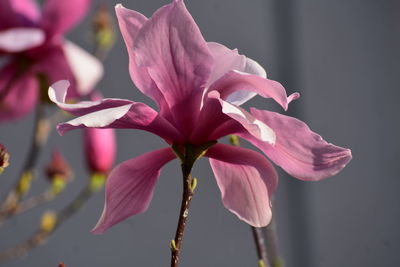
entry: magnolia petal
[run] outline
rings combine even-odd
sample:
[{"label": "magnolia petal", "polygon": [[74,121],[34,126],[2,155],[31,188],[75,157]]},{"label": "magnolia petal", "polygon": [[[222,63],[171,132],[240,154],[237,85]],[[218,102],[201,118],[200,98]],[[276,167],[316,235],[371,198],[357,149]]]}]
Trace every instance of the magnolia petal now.
[{"label": "magnolia petal", "polygon": [[[200,109],[202,90],[205,86],[211,71],[213,60],[206,43],[193,19],[187,10],[182,0],[176,0],[156,11],[151,18],[143,26],[136,37],[133,51],[135,55],[135,59],[138,65],[147,68],[150,76],[162,93],[178,124],[184,128],[189,128]],[[186,112],[181,112],[185,109],[181,105],[186,107]],[[186,103],[191,100],[190,104]],[[191,110],[187,110],[189,106]],[[192,116],[184,116],[190,114]]]},{"label": "magnolia petal", "polygon": [[67,60],[77,83],[77,92],[80,96],[84,96],[90,93],[94,88],[97,83],[103,75],[104,70],[101,62],[95,57],[90,54],[80,47],[71,42],[66,41],[63,47],[64,52]]},{"label": "magnolia petal", "polygon": [[155,184],[159,176],[161,168],[167,163],[176,157],[170,148],[166,148],[147,153],[135,158],[126,161],[120,164],[112,170],[107,180],[106,187],[106,199],[102,215],[97,224],[91,232],[98,234],[103,233],[112,226],[125,219],[136,214],[142,213],[148,209],[150,202],[152,198]]},{"label": "magnolia petal", "polygon": [[84,145],[87,164],[91,172],[98,173],[107,173],[110,171],[114,161],[116,152],[116,140],[115,133],[114,129],[106,129],[86,128],[84,131]]},{"label": "magnolia petal", "polygon": [[161,116],[154,110],[145,104],[121,99],[104,99],[96,101],[86,101],[75,104],[67,104],[64,102],[67,89],[69,85],[69,81],[60,81],[49,87],[49,98],[61,108],[76,115],[82,115],[65,123],[59,124],[57,128],[58,132],[62,135],[71,130],[83,128],[112,128],[135,129],[142,129],[153,133],[169,141],[182,142],[183,138],[181,134],[166,119]]},{"label": "magnolia petal", "polygon": [[[256,92],[244,90],[239,90],[230,94],[226,99],[226,101],[239,106],[243,104],[258,94]],[[243,71],[239,69],[236,70],[241,71],[248,74],[253,74],[259,76],[263,78],[267,78],[267,76],[266,72],[262,66],[258,63],[250,58],[246,58],[246,63]]]},{"label": "magnolia petal", "polygon": [[45,35],[43,31],[39,29],[35,28],[11,28],[11,29],[0,32],[0,50],[4,50],[4,51],[13,53],[17,52],[21,52],[38,46],[42,44],[45,39]]},{"label": "magnolia petal", "polygon": [[210,163],[216,178],[218,186],[221,192],[224,206],[242,220],[255,227],[263,227],[269,224],[272,216],[270,197],[276,188],[278,179],[277,172],[268,160],[258,153],[248,149],[221,144],[216,144],[209,149],[206,156],[210,157]]},{"label": "magnolia petal", "polygon": [[209,97],[218,99],[222,108],[222,112],[243,126],[243,128],[247,130],[250,134],[261,141],[270,143],[274,145],[276,137],[274,131],[268,126],[263,122],[257,119],[251,114],[240,107],[234,105],[228,102],[223,100],[219,97],[218,93],[214,91],[208,94]]},{"label": "magnolia petal", "polygon": [[88,10],[90,5],[91,0],[69,0],[65,1],[55,0],[47,0],[43,7],[43,13],[42,18],[43,27],[50,35],[57,34],[63,34],[71,28],[81,20]]},{"label": "magnolia petal", "polygon": [[32,111],[38,100],[37,80],[30,72],[26,72],[20,76],[17,75],[18,72],[16,66],[10,64],[0,69],[0,121],[6,121],[20,118]]},{"label": "magnolia petal", "polygon": [[[291,96],[287,97],[286,92],[283,86],[278,82],[264,78],[259,76],[237,71],[231,71],[215,82],[210,86],[209,91],[215,90],[219,92],[222,99],[228,100],[230,95],[236,92],[241,91],[247,91],[254,92],[265,98],[270,98],[274,99],[277,103],[281,105],[284,110],[287,110],[289,102],[293,100],[298,98],[300,95],[297,93],[292,94]],[[230,100],[240,104],[243,102],[243,96],[233,98],[231,96]]]},{"label": "magnolia petal", "polygon": [[36,1],[32,0],[0,0],[0,29],[8,28],[13,27],[19,27],[32,26],[39,19],[40,15],[39,9]]},{"label": "magnolia petal", "polygon": [[273,112],[261,110],[251,109],[253,116],[267,124],[272,128],[276,135],[276,141],[274,146],[258,140],[246,133],[239,135],[253,144],[263,151],[269,158],[291,175],[299,179],[309,181],[317,181],[337,174],[352,159],[351,150],[336,146],[323,140],[321,136],[310,130],[306,124],[298,119]]},{"label": "magnolia petal", "polygon": [[154,82],[149,75],[146,67],[139,66],[135,61],[135,55],[133,50],[134,44],[137,34],[142,27],[144,23],[148,20],[145,16],[135,11],[128,9],[124,7],[119,3],[115,8],[118,21],[121,32],[126,45],[129,58],[129,69],[130,75],[132,80],[140,91],[154,100],[157,104],[162,114],[169,109],[165,102],[164,97]]},{"label": "magnolia petal", "polygon": [[244,71],[246,64],[246,57],[238,53],[237,49],[232,50],[221,44],[214,42],[208,42],[207,44],[211,54],[214,60],[214,65],[211,73],[208,79],[207,83],[207,87],[228,72],[234,70]]}]

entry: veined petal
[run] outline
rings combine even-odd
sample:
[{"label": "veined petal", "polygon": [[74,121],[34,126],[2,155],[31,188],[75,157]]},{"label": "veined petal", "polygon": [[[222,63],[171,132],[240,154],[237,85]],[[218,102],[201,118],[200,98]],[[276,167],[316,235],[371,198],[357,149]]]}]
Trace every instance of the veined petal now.
[{"label": "veined petal", "polygon": [[[213,60],[206,43],[193,19],[187,10],[182,0],[177,0],[157,10],[154,14],[143,26],[136,37],[133,51],[135,55],[135,60],[138,65],[147,68],[150,76],[160,90],[169,106],[178,124],[183,128],[191,128],[194,119],[200,110],[200,105],[203,91],[211,71]],[[192,116],[185,116],[188,114]]]},{"label": "veined petal", "polygon": [[167,163],[176,157],[170,148],[163,149],[147,153],[135,158],[126,161],[120,164],[112,170],[107,180],[106,187],[106,199],[102,215],[97,224],[91,232],[98,234],[104,233],[108,228],[129,217],[143,212],[147,210],[153,195],[154,186],[159,176],[161,168]]},{"label": "veined petal", "polygon": [[43,9],[42,21],[43,27],[50,35],[57,34],[63,34],[80,21],[81,19],[86,13],[90,5],[91,0],[69,0],[65,1],[55,0],[46,0]]},{"label": "veined petal", "polygon": [[230,71],[234,70],[243,71],[246,65],[246,57],[238,53],[237,49],[232,50],[221,44],[214,42],[208,42],[207,44],[211,54],[214,60],[214,65],[211,73],[208,79],[207,83],[207,87],[220,78],[225,74]]},{"label": "veined petal", "polygon": [[310,130],[308,126],[303,122],[297,119],[273,112],[261,110],[253,109],[250,111],[256,118],[270,126],[276,134],[276,141],[274,146],[258,140],[246,133],[239,135],[253,144],[263,151],[269,158],[291,175],[299,179],[309,181],[317,181],[337,174],[352,158],[350,150],[326,142],[321,136]]},{"label": "veined petal", "polygon": [[219,92],[222,99],[226,100],[231,99],[230,100],[240,104],[243,102],[243,98],[233,97],[229,98],[230,95],[236,92],[241,91],[247,91],[254,92],[265,98],[270,98],[274,99],[277,103],[281,105],[284,110],[287,110],[289,102],[296,99],[300,96],[297,92],[287,97],[286,92],[283,86],[279,83],[275,81],[264,78],[259,76],[237,71],[231,71],[212,84],[209,89],[209,91],[215,90]]},{"label": "veined petal", "polygon": [[16,119],[24,116],[31,112],[37,102],[38,97],[38,93],[37,86],[38,88],[37,80],[31,72],[26,72],[21,75],[18,75],[17,67],[13,64],[9,64],[0,69],[0,121],[4,121]]},{"label": "veined petal", "polygon": [[253,115],[241,108],[221,99],[216,91],[208,93],[208,96],[215,99],[219,100],[220,104],[222,108],[222,112],[243,126],[243,128],[247,130],[251,135],[264,142],[267,142],[273,145],[275,142],[276,137],[274,131],[267,125],[263,122],[253,117]]},{"label": "veined petal", "polygon": [[206,156],[210,157],[210,163],[216,178],[218,186],[221,192],[224,206],[246,223],[256,227],[263,227],[269,224],[272,215],[270,197],[275,190],[277,185],[278,177],[275,169],[267,159],[258,153],[248,149],[221,144],[216,144],[207,151]]},{"label": "veined petal", "polygon": [[90,93],[94,88],[97,83],[101,78],[104,71],[102,63],[95,57],[90,54],[80,47],[71,42],[66,41],[63,47],[64,52],[67,60],[74,76],[76,80],[77,92],[80,96],[84,96]]},{"label": "veined petal", "polygon": [[140,129],[145,130],[153,133],[169,141],[182,142],[183,138],[181,134],[166,120],[151,108],[144,104],[122,99],[105,99],[91,102],[87,101],[74,104],[68,104],[64,103],[66,91],[69,85],[68,81],[59,81],[51,86],[49,90],[49,98],[61,108],[67,111],[82,116],[65,123],[59,124],[57,128],[61,135],[71,130],[83,128],[111,128]]},{"label": "veined petal", "polygon": [[40,15],[39,9],[36,1],[32,0],[0,0],[0,29],[12,27],[21,27],[32,26],[39,19]]},{"label": "veined petal", "polygon": [[116,13],[118,20],[120,30],[126,45],[129,58],[129,69],[130,75],[132,80],[141,92],[153,99],[157,104],[162,114],[163,113],[168,112],[169,108],[164,99],[164,97],[154,82],[149,75],[146,67],[142,67],[138,65],[135,61],[135,54],[133,50],[134,45],[137,34],[142,27],[144,23],[148,20],[145,16],[135,11],[128,9],[124,7],[119,3],[115,8]]},{"label": "veined petal", "polygon": [[43,31],[39,29],[35,28],[13,28],[4,31],[0,31],[0,50],[3,50],[7,52],[21,52],[33,48],[42,44],[45,39],[45,35]]}]

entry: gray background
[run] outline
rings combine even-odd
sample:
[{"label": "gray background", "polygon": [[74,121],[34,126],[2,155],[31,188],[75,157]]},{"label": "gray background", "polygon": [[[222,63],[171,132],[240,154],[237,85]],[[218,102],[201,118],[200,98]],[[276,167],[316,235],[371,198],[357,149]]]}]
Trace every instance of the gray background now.
[{"label": "gray background", "polygon": [[[400,183],[399,143],[400,131],[397,106],[400,71],[399,65],[400,29],[400,1],[321,1],[301,0],[291,1],[187,0],[186,4],[207,40],[220,42],[260,62],[267,70],[269,77],[281,82],[289,93],[299,91],[303,96],[291,105],[289,113],[305,121],[328,141],[352,149],[354,159],[338,176],[316,183],[301,182],[287,176],[280,170],[281,178],[276,197],[275,212],[280,238],[280,246],[287,265],[291,267],[385,266],[390,267],[400,266],[400,215],[398,191]],[[103,192],[94,197],[80,214],[63,225],[48,244],[35,250],[26,258],[9,262],[3,266],[55,266],[63,259],[68,267],[89,266],[169,266],[169,241],[174,236],[180,199],[181,180],[177,160],[163,168],[149,211],[121,223],[102,236],[90,235],[89,230],[96,223],[103,206]],[[217,187],[207,160],[201,159],[193,172],[199,179],[198,189],[193,201],[182,252],[182,266],[256,266],[256,257],[249,227],[223,208]],[[135,89],[129,78],[126,50],[118,32],[119,39],[105,64],[106,75],[98,87],[107,97],[127,98],[150,104],[150,100]],[[40,159],[40,167],[47,163],[52,147],[60,147],[74,167],[76,179],[55,202],[39,210],[62,208],[63,204],[74,197],[87,180],[81,148],[81,136],[78,131],[60,137],[54,132]],[[28,145],[33,117],[29,116],[24,120],[0,125],[0,141],[8,147],[11,153],[11,165],[1,177],[0,196],[4,196],[17,174]],[[159,138],[140,131],[118,130],[118,163],[164,145]],[[0,249],[6,248],[21,241],[32,233],[38,224],[40,212],[34,211],[14,219],[0,229]],[[121,1],[126,7],[137,10],[148,16],[167,0]],[[69,34],[69,38],[87,49],[91,47],[88,41],[89,20],[87,19]],[[271,108],[270,101],[258,97],[249,104],[261,108]],[[34,185],[33,193],[41,192],[47,183],[41,177]],[[117,2],[107,1],[112,6]]]}]

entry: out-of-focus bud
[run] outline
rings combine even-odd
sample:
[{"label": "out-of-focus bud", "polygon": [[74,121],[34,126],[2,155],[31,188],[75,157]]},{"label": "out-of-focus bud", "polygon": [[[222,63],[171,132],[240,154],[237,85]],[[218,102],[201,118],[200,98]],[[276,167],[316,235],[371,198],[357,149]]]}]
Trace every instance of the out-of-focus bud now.
[{"label": "out-of-focus bud", "polygon": [[115,41],[115,36],[114,25],[112,17],[110,14],[108,6],[105,4],[101,4],[97,9],[94,16],[92,24],[93,26],[93,30],[96,48],[97,52],[99,52],[104,55],[99,55],[102,59],[105,54],[113,45]]},{"label": "out-of-focus bud", "polygon": [[9,164],[9,154],[5,146],[1,144],[0,145],[0,175],[3,171],[5,167],[6,168]]},{"label": "out-of-focus bud", "polygon": [[54,228],[56,224],[57,220],[57,216],[54,212],[50,211],[46,211],[42,216],[40,224],[40,229],[45,232],[51,232]]},{"label": "out-of-focus bud", "polygon": [[[115,133],[113,129],[107,129],[85,128],[84,131],[84,141],[85,155],[89,171],[93,174],[94,173],[107,174],[111,169],[115,158],[116,148]],[[93,101],[101,99],[102,97],[100,93],[96,92],[91,95],[90,97]]]},{"label": "out-of-focus bud", "polygon": [[67,182],[71,180],[72,178],[71,168],[67,162],[64,158],[60,151],[56,150],[54,150],[52,155],[51,162],[47,165],[46,172],[47,177],[52,184],[53,190],[53,192],[57,194],[63,190]]}]

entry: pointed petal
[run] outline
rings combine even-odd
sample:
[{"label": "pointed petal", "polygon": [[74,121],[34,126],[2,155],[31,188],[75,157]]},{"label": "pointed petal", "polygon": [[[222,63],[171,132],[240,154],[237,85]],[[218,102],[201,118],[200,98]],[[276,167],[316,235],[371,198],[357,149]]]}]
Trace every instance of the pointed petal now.
[{"label": "pointed petal", "polygon": [[39,19],[40,15],[39,9],[36,1],[32,0],[0,0],[0,29],[12,27],[19,27],[32,26]]},{"label": "pointed petal", "polygon": [[26,115],[31,112],[37,102],[38,96],[36,79],[29,71],[20,76],[17,76],[17,69],[14,64],[10,64],[3,67],[0,71],[0,121],[4,121],[17,119]]},{"label": "pointed petal", "polygon": [[210,157],[210,163],[214,173],[222,195],[224,206],[241,219],[247,223],[255,227],[264,227],[270,222],[272,214],[271,208],[270,197],[275,190],[277,185],[278,177],[275,169],[267,159],[258,153],[248,149],[221,144],[216,144],[209,149],[206,156]]},{"label": "pointed petal", "polygon": [[63,34],[71,28],[81,20],[88,10],[90,6],[90,0],[70,0],[66,1],[54,0],[47,0],[43,7],[42,23],[43,27],[50,35],[59,34]]},{"label": "pointed petal", "polygon": [[58,125],[57,129],[61,135],[71,130],[83,128],[112,128],[135,129],[142,129],[153,133],[169,141],[181,142],[183,138],[176,128],[151,108],[144,104],[122,99],[105,99],[91,102],[87,101],[74,104],[67,104],[64,102],[67,89],[69,85],[68,81],[59,81],[51,86],[49,90],[49,98],[61,108],[74,114],[83,115],[70,121]]},{"label": "pointed petal", "polygon": [[350,150],[326,142],[321,136],[310,130],[308,126],[303,122],[297,119],[277,113],[261,110],[251,109],[253,116],[267,124],[273,129],[276,135],[276,140],[275,145],[271,145],[265,142],[261,142],[248,134],[238,134],[252,143],[260,149],[273,161],[291,175],[299,179],[309,181],[317,181],[337,174],[352,158]]},{"label": "pointed petal", "polygon": [[[193,19],[187,10],[182,0],[178,0],[161,8],[145,23],[137,35],[134,46],[135,59],[139,66],[146,67],[150,76],[162,93],[171,110],[179,124],[184,128],[190,128],[200,109],[200,105],[202,94],[202,90],[205,86],[211,71],[213,60],[206,43]],[[191,113],[191,116],[184,116]],[[189,106],[192,110],[187,110]]]},{"label": "pointed petal", "polygon": [[45,39],[45,35],[43,31],[39,29],[35,28],[13,28],[4,31],[0,31],[0,50],[3,50],[7,52],[21,52],[38,46],[42,44]]},{"label": "pointed petal", "polygon": [[135,40],[138,32],[142,27],[144,23],[148,20],[145,16],[135,11],[128,9],[124,7],[119,3],[115,8],[120,30],[126,45],[129,58],[129,69],[130,75],[132,80],[141,92],[153,99],[157,104],[162,114],[167,109],[169,109],[164,99],[164,97],[154,82],[149,75],[146,67],[139,66],[135,61],[135,54],[133,49]]},{"label": "pointed petal", "polygon": [[104,209],[100,219],[92,231],[93,233],[98,234],[104,233],[110,227],[127,218],[136,214],[142,213],[147,210],[153,195],[154,186],[159,176],[161,168],[167,163],[176,157],[170,148],[166,148],[150,152],[135,158],[125,161],[112,170],[107,180],[106,189],[106,197]]},{"label": "pointed petal", "polygon": [[288,97],[287,98],[286,92],[283,86],[279,83],[275,81],[264,78],[259,76],[237,71],[231,71],[218,80],[210,86],[209,91],[215,90],[219,92],[222,99],[227,100],[233,101],[235,103],[241,104],[243,101],[243,96],[232,97],[231,94],[240,91],[247,91],[254,92],[265,98],[270,98],[274,99],[277,103],[281,105],[284,110],[287,110],[289,102],[296,99],[300,96],[297,92]]},{"label": "pointed petal", "polygon": [[77,85],[77,92],[80,96],[84,96],[90,93],[94,88],[103,75],[104,70],[102,63],[98,59],[87,52],[83,49],[71,42],[66,41],[63,47],[64,53],[66,57],[68,63],[76,80]]}]

